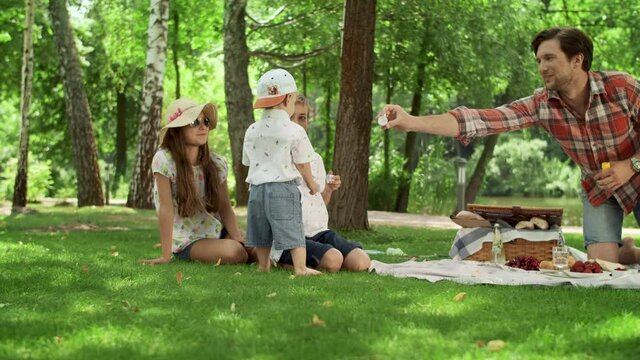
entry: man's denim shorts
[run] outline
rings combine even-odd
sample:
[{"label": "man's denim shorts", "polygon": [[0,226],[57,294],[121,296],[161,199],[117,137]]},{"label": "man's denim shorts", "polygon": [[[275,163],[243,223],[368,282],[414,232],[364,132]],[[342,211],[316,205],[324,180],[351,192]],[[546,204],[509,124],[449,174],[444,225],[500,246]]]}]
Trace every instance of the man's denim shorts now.
[{"label": "man's denim shorts", "polygon": [[301,195],[295,181],[278,183],[267,183],[251,186],[250,190],[247,214],[247,223],[246,246],[251,247],[270,247],[274,245],[275,250],[286,250],[305,246],[305,239],[302,220],[301,207]]},{"label": "man's denim shorts", "polygon": [[624,214],[623,210],[617,201],[613,196],[599,206],[595,207],[589,203],[585,192],[582,190],[580,195],[583,205],[583,232],[585,248],[590,245],[596,243],[602,243],[613,242],[622,245],[621,237]]}]

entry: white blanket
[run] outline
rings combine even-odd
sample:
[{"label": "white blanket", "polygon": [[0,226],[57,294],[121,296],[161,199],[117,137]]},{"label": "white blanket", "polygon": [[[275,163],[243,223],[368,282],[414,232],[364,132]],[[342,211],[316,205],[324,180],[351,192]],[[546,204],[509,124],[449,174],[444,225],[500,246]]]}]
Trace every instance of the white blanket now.
[{"label": "white blanket", "polygon": [[418,262],[410,261],[394,264],[387,264],[376,260],[372,261],[369,271],[382,275],[391,275],[397,277],[411,277],[436,282],[442,280],[449,280],[464,284],[525,285],[542,285],[547,286],[570,285],[582,287],[597,287],[608,286],[613,288],[640,289],[640,272],[636,269],[630,269],[626,271],[607,272],[600,274],[589,274],[550,272],[527,271],[520,269],[489,263],[445,259],[443,260]]}]

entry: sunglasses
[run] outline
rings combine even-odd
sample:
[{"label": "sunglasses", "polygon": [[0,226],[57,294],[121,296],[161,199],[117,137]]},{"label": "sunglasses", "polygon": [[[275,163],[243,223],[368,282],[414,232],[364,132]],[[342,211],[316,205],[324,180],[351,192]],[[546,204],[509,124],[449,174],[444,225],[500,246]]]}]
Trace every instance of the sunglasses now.
[{"label": "sunglasses", "polygon": [[189,125],[191,128],[195,128],[199,127],[201,123],[203,124],[210,129],[212,128],[212,124],[211,120],[207,117],[206,117],[202,120],[196,118],[193,122],[189,123]]}]

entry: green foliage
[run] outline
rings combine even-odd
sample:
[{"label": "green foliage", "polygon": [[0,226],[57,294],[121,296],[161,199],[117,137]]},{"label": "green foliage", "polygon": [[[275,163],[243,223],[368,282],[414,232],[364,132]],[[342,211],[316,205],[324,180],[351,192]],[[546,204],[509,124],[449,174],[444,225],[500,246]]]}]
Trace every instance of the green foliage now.
[{"label": "green foliage", "polygon": [[[29,155],[28,178],[28,185],[27,200],[33,202],[43,197],[48,196],[52,188],[53,183],[51,171],[51,165],[49,160],[40,161],[30,153]],[[0,198],[8,199],[12,199],[14,190],[14,185],[17,168],[18,159],[16,157],[4,162],[4,167],[0,176]]]},{"label": "green foliage", "polygon": [[408,212],[436,214],[449,214],[455,209],[456,199],[457,170],[451,156],[447,156],[447,150],[450,146],[450,142],[448,139],[432,137],[425,149],[425,153],[421,158],[418,166],[412,178]]},{"label": "green foliage", "polygon": [[[580,170],[568,160],[563,161],[556,158],[551,158],[545,155],[545,151],[548,145],[546,141],[541,139],[530,139],[526,140],[516,134],[501,137],[494,151],[494,155],[487,167],[484,183],[484,189],[483,194],[488,195],[516,196],[521,195],[538,197],[555,196],[577,197],[580,186]],[[478,148],[473,156],[477,159],[480,155],[482,149]]]},{"label": "green foliage", "polygon": [[[640,77],[640,3],[617,0],[533,1],[445,1],[390,0],[377,2],[373,107],[375,114],[388,99],[409,109],[416,86],[417,65],[424,62],[426,74],[420,107],[422,114],[440,113],[459,105],[474,107],[492,107],[529,94],[541,84],[529,43],[536,31],[549,26],[572,25],[585,29],[593,38],[595,50],[593,69],[622,70]],[[314,119],[309,130],[309,135],[318,152],[325,156],[326,168],[331,168],[332,148],[327,148],[325,124],[329,123],[334,131],[338,104],[343,0],[318,1],[305,0],[281,4],[262,0],[248,1],[247,42],[252,55],[249,76],[252,87],[262,71],[272,67],[285,67],[297,78],[299,87],[315,105]],[[103,161],[112,162],[116,144],[116,101],[118,92],[125,93],[128,170],[132,168],[135,156],[146,50],[149,3],[142,0],[105,0],[68,3],[83,68],[84,81],[92,113],[99,155]],[[218,106],[220,118],[218,128],[209,135],[212,150],[230,160],[222,60],[223,14],[224,2],[212,0],[170,1],[169,43],[164,84],[164,108],[175,98],[178,73],[180,77],[182,96],[212,102]],[[35,58],[30,136],[32,161],[52,164],[49,196],[74,197],[76,189],[73,161],[58,60],[46,7],[37,2],[34,34]],[[485,181],[485,194],[525,194],[533,196],[576,196],[579,172],[557,144],[543,131],[534,128],[523,131],[521,136],[532,146],[540,139],[548,145],[532,148],[532,154],[525,154],[514,146],[499,149]],[[17,155],[24,1],[4,0],[0,20],[0,107],[6,125],[0,133],[0,171],[6,174],[8,161]],[[419,168],[412,179],[410,210],[418,212],[437,211],[448,214],[455,201],[455,175],[451,161],[455,151],[450,140],[424,142]],[[369,200],[370,208],[391,209],[395,203],[397,183],[403,176],[404,134],[393,132],[390,137],[390,169],[384,169],[382,135],[374,125],[371,142]],[[113,182],[112,196],[125,197],[130,174],[129,170],[124,178]],[[481,145],[469,164],[467,174],[472,174]],[[534,176],[527,172],[529,163],[536,165]],[[230,191],[236,180],[230,172]]]}]

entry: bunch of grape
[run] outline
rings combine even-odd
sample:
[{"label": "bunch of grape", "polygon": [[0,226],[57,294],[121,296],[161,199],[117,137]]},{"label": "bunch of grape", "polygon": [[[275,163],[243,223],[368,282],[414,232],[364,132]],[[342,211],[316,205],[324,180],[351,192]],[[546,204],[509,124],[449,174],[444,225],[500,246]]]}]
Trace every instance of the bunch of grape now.
[{"label": "bunch of grape", "polygon": [[506,263],[506,265],[512,267],[518,268],[526,270],[532,270],[539,271],[539,261],[534,257],[524,255],[526,256],[518,256]]},{"label": "bunch of grape", "polygon": [[576,261],[574,265],[571,267],[571,271],[573,272],[588,273],[602,273],[603,271],[600,265],[596,262],[592,260],[591,260],[583,262],[581,261]]}]

